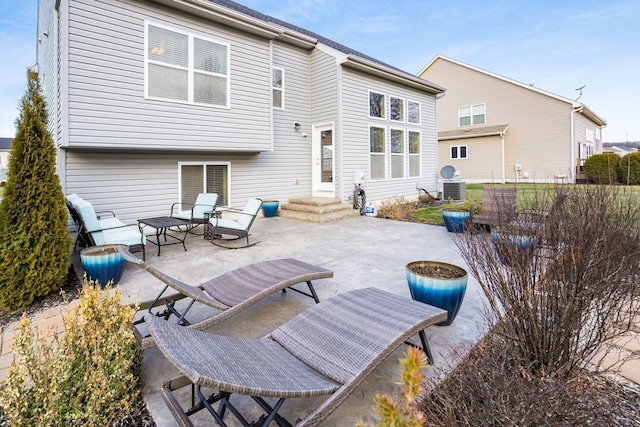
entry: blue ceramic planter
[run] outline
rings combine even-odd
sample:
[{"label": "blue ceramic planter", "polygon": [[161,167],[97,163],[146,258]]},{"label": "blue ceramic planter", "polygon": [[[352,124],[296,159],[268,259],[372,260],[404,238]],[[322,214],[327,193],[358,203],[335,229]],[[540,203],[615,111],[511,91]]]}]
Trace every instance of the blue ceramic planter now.
[{"label": "blue ceramic planter", "polygon": [[492,239],[499,257],[503,264],[507,265],[511,265],[512,261],[518,257],[525,257],[529,258],[533,256],[537,241],[536,236],[504,234],[494,232],[492,234]]},{"label": "blue ceramic planter", "polygon": [[279,206],[279,202],[277,201],[263,201],[262,205],[263,215],[266,217],[273,217],[277,215],[277,213]]},{"label": "blue ceramic planter", "polygon": [[[448,314],[446,321],[438,324],[440,326],[446,326],[451,324],[457,315],[463,301],[467,285],[468,277],[467,272],[462,268],[448,263],[432,261],[415,261],[407,265],[406,270],[407,279],[412,299],[447,310]],[[435,268],[446,268],[456,273],[457,278],[447,278],[431,277],[415,273],[412,269],[420,265]]]},{"label": "blue ceramic planter", "polygon": [[466,228],[470,218],[470,213],[467,211],[449,211],[443,210],[442,213],[444,222],[446,227],[449,232],[460,233],[464,232]]},{"label": "blue ceramic planter", "polygon": [[117,245],[104,245],[86,248],[81,251],[81,262],[86,273],[88,279],[93,280],[95,284],[104,289],[109,281],[113,281],[113,286],[119,283],[123,274],[126,265],[126,261],[117,251]]}]

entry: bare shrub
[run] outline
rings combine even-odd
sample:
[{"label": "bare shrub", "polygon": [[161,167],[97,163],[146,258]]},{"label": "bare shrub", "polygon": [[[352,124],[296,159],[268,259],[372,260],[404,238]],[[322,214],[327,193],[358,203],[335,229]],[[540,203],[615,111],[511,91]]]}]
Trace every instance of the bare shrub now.
[{"label": "bare shrub", "polygon": [[533,373],[527,366],[500,336],[490,334],[487,338],[476,345],[456,368],[441,382],[436,384],[437,378],[428,378],[430,393],[421,400],[420,406],[425,413],[428,427],[471,426],[514,426],[522,427],[594,425],[603,426],[635,426],[640,424],[640,415],[636,409],[640,401],[640,394],[637,388],[624,387],[590,371],[569,382],[557,377]]},{"label": "bare shrub", "polygon": [[405,221],[411,218],[416,208],[415,202],[408,201],[404,196],[394,196],[393,198],[383,201],[378,209],[378,216],[395,220]]},{"label": "bare shrub", "polygon": [[[534,372],[572,378],[582,371],[603,344],[625,333],[631,326],[628,309],[637,293],[637,272],[640,261],[640,206],[633,194],[619,187],[601,186],[565,186],[534,192],[526,204],[531,208],[522,214],[518,222],[504,223],[495,228],[499,235],[515,239],[516,244],[497,244],[487,233],[471,232],[460,235],[456,243],[473,276],[477,279],[488,300],[489,321],[493,324],[500,318],[495,330],[524,364]],[[556,199],[568,189],[569,195],[564,202],[545,213],[550,201]],[[525,234],[534,246],[523,245],[520,237]]]}]

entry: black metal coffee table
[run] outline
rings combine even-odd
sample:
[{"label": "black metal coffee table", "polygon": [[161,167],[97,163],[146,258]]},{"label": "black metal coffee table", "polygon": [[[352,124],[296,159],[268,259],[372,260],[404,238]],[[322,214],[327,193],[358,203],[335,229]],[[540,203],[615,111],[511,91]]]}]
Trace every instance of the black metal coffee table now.
[{"label": "black metal coffee table", "polygon": [[[143,229],[146,225],[155,229],[156,242],[149,238],[148,241],[158,247],[158,256],[160,256],[162,246],[177,244],[182,244],[185,251],[187,250],[185,244],[186,237],[189,229],[188,226],[191,222],[182,219],[166,216],[162,217],[158,217],[142,219],[138,219],[138,226],[141,232],[144,233]],[[183,231],[178,227],[185,226],[184,235],[182,239],[172,234],[167,235],[167,230],[173,227],[177,227],[179,232]],[[164,242],[161,242],[160,236],[164,237]],[[167,237],[168,237],[174,240],[168,242]]]}]

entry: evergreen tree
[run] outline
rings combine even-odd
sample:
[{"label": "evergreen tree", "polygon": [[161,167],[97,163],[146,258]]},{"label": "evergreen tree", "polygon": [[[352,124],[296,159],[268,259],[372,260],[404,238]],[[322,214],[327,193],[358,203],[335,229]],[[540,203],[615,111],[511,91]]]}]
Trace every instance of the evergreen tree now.
[{"label": "evergreen tree", "polygon": [[61,288],[69,270],[71,249],[71,241],[67,226],[67,212],[63,192],[55,169],[56,161],[56,152],[53,140],[48,130],[48,115],[45,102],[41,94],[37,74],[29,72],[27,91],[21,100],[19,117],[16,121],[16,134],[13,140],[4,198],[0,204],[0,309],[9,311],[24,308],[37,299]]}]

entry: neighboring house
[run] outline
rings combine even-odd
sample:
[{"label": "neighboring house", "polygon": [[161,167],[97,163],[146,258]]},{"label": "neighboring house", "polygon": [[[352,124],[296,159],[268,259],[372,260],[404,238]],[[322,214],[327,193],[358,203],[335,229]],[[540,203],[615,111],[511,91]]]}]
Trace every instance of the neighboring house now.
[{"label": "neighboring house", "polygon": [[584,159],[593,154],[602,152],[602,129],[607,123],[585,105],[540,89],[460,62],[443,56],[436,56],[418,75],[423,78],[430,80],[447,88],[446,94],[437,99],[439,166],[450,165],[461,172],[460,179],[469,182],[571,182],[584,178],[581,170]]},{"label": "neighboring house", "polygon": [[12,138],[0,138],[0,183],[6,182],[7,176],[9,156],[12,140]]},{"label": "neighboring house", "polygon": [[50,111],[51,130],[59,150],[58,167],[64,192],[76,193],[95,204],[97,209],[111,209],[127,220],[166,214],[172,202],[192,202],[199,191],[218,192],[220,203],[240,207],[251,197],[285,201],[295,197],[335,197],[348,204],[354,188],[354,177],[363,175],[368,200],[379,200],[397,195],[416,195],[416,184],[434,190],[437,182],[435,99],[445,89],[312,33],[227,0],[40,0],[38,8],[38,73]]},{"label": "neighboring house", "polygon": [[635,147],[631,147],[623,145],[608,145],[610,146],[605,145],[603,148],[603,152],[610,152],[615,153],[622,157],[623,156],[632,152],[635,152],[639,150]]}]

